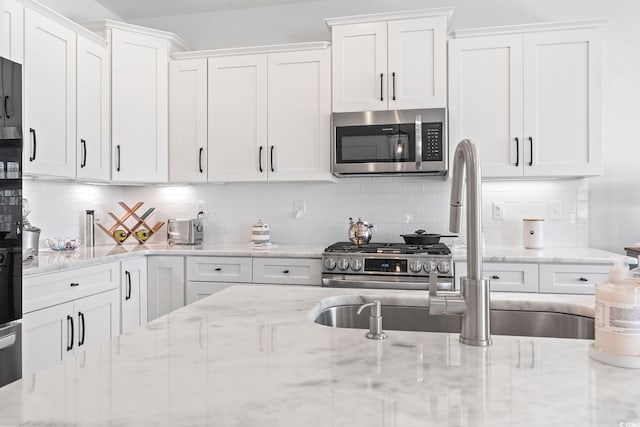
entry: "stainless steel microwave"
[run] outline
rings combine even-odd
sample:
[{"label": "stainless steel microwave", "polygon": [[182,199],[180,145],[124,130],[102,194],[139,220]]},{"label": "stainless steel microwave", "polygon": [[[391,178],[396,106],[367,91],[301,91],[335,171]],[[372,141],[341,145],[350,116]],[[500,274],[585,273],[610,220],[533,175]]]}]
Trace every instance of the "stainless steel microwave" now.
[{"label": "stainless steel microwave", "polygon": [[337,176],[355,176],[384,174],[391,175],[404,175],[423,174],[441,176],[447,175],[448,165],[448,153],[446,133],[446,109],[424,109],[415,110],[345,113],[334,113],[332,117],[333,124],[332,141],[332,173]]}]

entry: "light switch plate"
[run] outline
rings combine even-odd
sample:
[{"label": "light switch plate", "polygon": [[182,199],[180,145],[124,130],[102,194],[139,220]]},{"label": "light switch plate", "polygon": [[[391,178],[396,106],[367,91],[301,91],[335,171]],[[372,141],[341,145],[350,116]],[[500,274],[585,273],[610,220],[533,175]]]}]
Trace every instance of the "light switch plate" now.
[{"label": "light switch plate", "polygon": [[493,202],[492,205],[492,216],[493,220],[499,221],[503,221],[504,219],[504,202]]}]

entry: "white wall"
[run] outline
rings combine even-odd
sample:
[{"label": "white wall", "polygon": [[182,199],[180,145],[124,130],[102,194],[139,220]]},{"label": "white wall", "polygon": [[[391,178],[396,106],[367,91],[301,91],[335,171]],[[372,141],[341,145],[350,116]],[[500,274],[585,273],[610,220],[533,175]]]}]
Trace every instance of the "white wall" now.
[{"label": "white wall", "polygon": [[81,22],[102,19],[111,19],[123,21],[122,19],[108,9],[103,6],[95,0],[83,0],[79,2],[76,0],[37,0],[43,5],[55,11],[76,22]]}]

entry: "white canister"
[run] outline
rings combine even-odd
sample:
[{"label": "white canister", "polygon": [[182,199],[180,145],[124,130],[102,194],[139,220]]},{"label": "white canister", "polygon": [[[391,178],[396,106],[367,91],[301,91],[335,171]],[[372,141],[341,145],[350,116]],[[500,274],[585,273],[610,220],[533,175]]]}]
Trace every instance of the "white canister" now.
[{"label": "white canister", "polygon": [[540,249],[544,247],[544,219],[523,219],[523,245],[525,248],[536,249]]}]

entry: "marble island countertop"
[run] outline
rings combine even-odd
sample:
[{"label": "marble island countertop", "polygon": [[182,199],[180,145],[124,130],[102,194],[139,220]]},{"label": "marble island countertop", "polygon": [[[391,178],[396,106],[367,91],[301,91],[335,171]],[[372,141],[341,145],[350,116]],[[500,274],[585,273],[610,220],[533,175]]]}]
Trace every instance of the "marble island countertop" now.
[{"label": "marble island countertop", "polygon": [[[640,423],[640,371],[613,367],[591,360],[587,354],[591,341],[579,340],[493,336],[494,344],[487,349],[460,345],[457,334],[388,331],[388,340],[380,342],[364,339],[364,330],[331,328],[316,324],[311,320],[324,308],[335,304],[362,303],[380,297],[386,304],[425,305],[427,296],[421,292],[365,291],[287,286],[235,286],[160,318],[133,333],[67,358],[66,362],[0,389],[0,425],[171,426],[419,426],[618,426],[622,423]],[[494,306],[531,307],[593,313],[593,297],[525,294],[493,294]]]},{"label": "marble island countertop", "polygon": [[[71,268],[76,268],[103,263],[122,260],[137,256],[156,255],[201,256],[283,257],[296,258],[320,258],[327,245],[311,244],[278,244],[264,248],[257,248],[249,243],[237,244],[207,244],[199,247],[193,246],[171,246],[165,243],[148,243],[144,245],[107,245],[88,248],[83,246],[76,250],[59,252],[48,249],[41,249],[38,257],[23,263],[23,275],[26,276],[46,273]],[[519,247],[508,247],[496,246],[484,248],[484,262],[503,262],[611,264],[616,257],[623,257],[625,264],[635,264],[636,259],[605,251],[591,248],[551,248],[536,250]],[[466,247],[453,247],[454,261],[464,261],[466,257]]]}]

